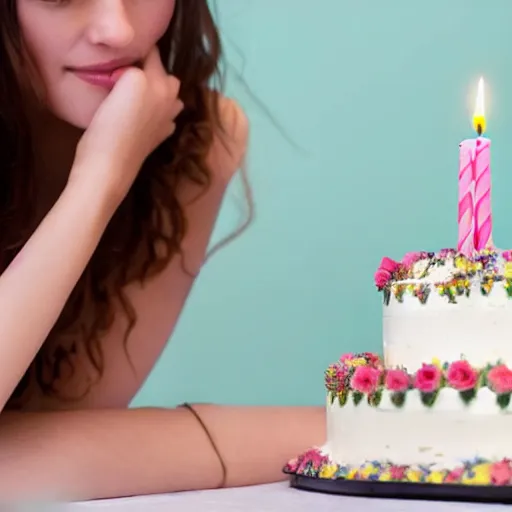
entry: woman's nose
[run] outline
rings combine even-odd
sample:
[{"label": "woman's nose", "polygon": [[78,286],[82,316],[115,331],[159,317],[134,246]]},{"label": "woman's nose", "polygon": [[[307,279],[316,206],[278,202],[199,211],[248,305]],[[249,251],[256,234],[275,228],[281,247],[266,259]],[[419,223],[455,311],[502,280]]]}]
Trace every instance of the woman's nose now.
[{"label": "woman's nose", "polygon": [[135,32],[133,21],[130,17],[129,12],[125,4],[127,0],[96,0],[92,4],[88,29],[88,37],[91,43],[95,45],[102,45],[117,48],[121,48],[130,44],[134,38]]}]

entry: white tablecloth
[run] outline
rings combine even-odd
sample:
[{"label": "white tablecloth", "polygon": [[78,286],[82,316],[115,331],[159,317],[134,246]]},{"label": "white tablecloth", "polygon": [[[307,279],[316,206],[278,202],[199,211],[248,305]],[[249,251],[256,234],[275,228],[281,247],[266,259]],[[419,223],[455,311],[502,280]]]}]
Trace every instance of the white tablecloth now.
[{"label": "white tablecloth", "polygon": [[[327,495],[291,489],[287,483],[274,484],[242,488],[180,493],[142,497],[138,497],[62,505],[62,512],[205,512],[314,512],[334,510],[341,510],[349,512],[432,512],[433,508],[438,512],[493,511],[505,509],[508,505],[485,505],[481,504],[386,500]],[[61,512],[61,507],[52,509]]]}]

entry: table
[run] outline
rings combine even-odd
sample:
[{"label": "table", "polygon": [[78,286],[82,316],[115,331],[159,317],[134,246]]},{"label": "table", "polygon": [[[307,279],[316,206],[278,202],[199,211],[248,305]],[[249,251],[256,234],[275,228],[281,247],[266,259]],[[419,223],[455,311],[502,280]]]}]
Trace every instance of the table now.
[{"label": "table", "polygon": [[434,505],[436,512],[499,511],[506,509],[507,505],[486,505],[482,504],[389,500],[335,496],[302,491],[290,488],[288,482],[242,488],[176,493],[172,494],[97,501],[71,504],[51,509],[60,512],[220,512],[316,512],[324,510],[344,510],[352,512],[431,512]]}]

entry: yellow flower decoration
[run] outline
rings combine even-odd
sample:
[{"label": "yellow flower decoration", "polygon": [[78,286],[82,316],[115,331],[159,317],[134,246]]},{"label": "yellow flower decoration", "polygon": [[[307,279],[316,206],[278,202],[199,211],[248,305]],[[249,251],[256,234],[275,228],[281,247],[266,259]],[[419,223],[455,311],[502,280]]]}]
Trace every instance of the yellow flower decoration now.
[{"label": "yellow flower decoration", "polygon": [[378,473],[378,468],[371,464],[366,464],[366,465],[359,469],[359,475],[361,479],[368,479],[370,476]]},{"label": "yellow flower decoration", "polygon": [[435,366],[439,369],[442,370],[442,366],[441,361],[437,358],[436,357],[432,359],[431,364]]},{"label": "yellow flower decoration", "polygon": [[443,483],[446,473],[445,471],[433,471],[426,477],[426,482],[431,483],[438,484]]},{"label": "yellow flower decoration", "polygon": [[491,464],[489,463],[477,464],[479,465],[474,466],[463,474],[462,479],[462,483],[468,485],[488,485],[491,480]]},{"label": "yellow flower decoration", "polygon": [[362,358],[357,358],[350,360],[346,361],[346,365],[350,367],[354,367],[363,366],[367,364],[367,363],[366,359]]},{"label": "yellow flower decoration", "polygon": [[337,465],[331,464],[329,465],[324,465],[321,470],[319,474],[320,478],[331,479],[333,478],[336,473],[338,468]]},{"label": "yellow flower decoration", "polygon": [[420,470],[408,469],[405,475],[405,479],[410,482],[420,482],[423,475],[421,471]]},{"label": "yellow flower decoration", "polygon": [[465,257],[459,256],[457,257],[456,257],[454,262],[457,269],[466,270],[468,267],[468,261]]},{"label": "yellow flower decoration", "polygon": [[354,480],[358,474],[358,469],[356,468],[352,468],[348,473],[346,477],[349,480]]},{"label": "yellow flower decoration", "polygon": [[378,481],[383,481],[388,482],[392,480],[392,475],[390,470],[384,470],[379,477]]},{"label": "yellow flower decoration", "polygon": [[504,277],[507,279],[512,279],[512,262],[506,262],[504,266]]}]

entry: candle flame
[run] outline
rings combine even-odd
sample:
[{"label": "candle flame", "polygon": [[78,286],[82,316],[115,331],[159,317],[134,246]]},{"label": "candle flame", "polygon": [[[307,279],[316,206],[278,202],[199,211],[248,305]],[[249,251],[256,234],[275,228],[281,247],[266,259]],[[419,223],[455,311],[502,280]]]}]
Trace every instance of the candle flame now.
[{"label": "candle flame", "polygon": [[483,134],[486,128],[486,124],[484,102],[484,81],[482,77],[481,77],[478,84],[478,88],[476,101],[474,113],[473,118],[473,126],[475,130],[479,136]]}]

